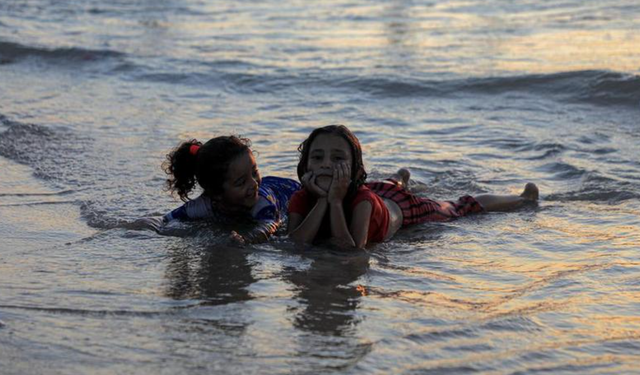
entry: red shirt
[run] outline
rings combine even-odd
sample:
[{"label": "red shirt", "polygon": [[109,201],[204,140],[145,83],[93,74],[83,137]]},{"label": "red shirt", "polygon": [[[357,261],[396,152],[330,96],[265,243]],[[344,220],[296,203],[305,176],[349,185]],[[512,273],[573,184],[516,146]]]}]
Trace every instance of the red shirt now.
[{"label": "red shirt", "polygon": [[[367,238],[367,243],[376,242],[382,242],[387,234],[389,221],[389,211],[381,198],[365,186],[361,186],[357,191],[356,195],[352,201],[349,208],[348,216],[350,216],[357,205],[363,201],[367,201],[371,204],[372,208]],[[288,209],[289,213],[294,213],[306,217],[314,206],[317,200],[315,197],[308,193],[306,189],[302,189],[293,194],[289,202]]]}]

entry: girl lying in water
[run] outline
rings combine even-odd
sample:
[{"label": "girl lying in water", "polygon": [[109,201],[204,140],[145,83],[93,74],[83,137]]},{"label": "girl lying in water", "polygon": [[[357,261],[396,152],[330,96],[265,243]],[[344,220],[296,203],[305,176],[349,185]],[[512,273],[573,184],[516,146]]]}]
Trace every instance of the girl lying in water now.
[{"label": "girl lying in water", "polygon": [[[298,182],[291,179],[271,176],[261,177],[259,173],[249,139],[235,136],[221,136],[212,139],[203,144],[195,140],[184,142],[168,154],[162,169],[168,174],[167,187],[170,192],[179,196],[184,204],[163,216],[162,220],[163,224],[176,220],[188,221],[202,219],[209,219],[219,223],[231,224],[251,219],[258,223],[254,230],[243,236],[234,231],[231,235],[236,242],[251,243],[263,242],[276,232],[286,215],[287,206],[290,198],[301,186]],[[203,189],[202,194],[193,200],[188,196],[197,186]]]},{"label": "girl lying in water", "polygon": [[401,169],[391,178],[382,182],[366,183],[367,175],[364,168],[360,143],[354,134],[343,125],[331,125],[314,130],[299,147],[300,157],[297,172],[303,188],[293,195],[289,203],[289,222],[288,227],[290,238],[299,243],[311,243],[319,237],[328,237],[339,246],[363,248],[369,243],[381,242],[392,237],[400,227],[418,223],[449,220],[472,213],[509,210],[538,199],[538,189],[534,183],[528,183],[521,195],[492,195],[464,196],[454,202],[433,200],[416,196],[406,190],[410,175],[406,169]]}]

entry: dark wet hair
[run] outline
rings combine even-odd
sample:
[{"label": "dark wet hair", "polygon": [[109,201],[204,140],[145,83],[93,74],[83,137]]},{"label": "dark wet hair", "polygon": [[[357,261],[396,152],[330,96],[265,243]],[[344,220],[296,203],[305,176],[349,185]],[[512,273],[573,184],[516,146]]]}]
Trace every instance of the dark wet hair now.
[{"label": "dark wet hair", "polygon": [[230,136],[222,136],[211,139],[203,144],[195,139],[181,143],[166,156],[166,160],[162,165],[164,172],[169,176],[166,182],[166,189],[173,194],[177,194],[183,202],[189,201],[189,195],[198,183],[208,196],[223,194],[223,183],[230,163],[238,156],[247,151],[251,152],[251,140],[242,137],[232,135]]},{"label": "dark wet hair", "polygon": [[362,158],[362,149],[358,139],[345,125],[328,125],[312,131],[308,138],[299,145],[298,150],[300,153],[300,159],[297,168],[297,173],[300,180],[307,171],[307,166],[309,157],[310,147],[316,137],[322,134],[336,135],[345,139],[350,146],[353,159],[351,167],[352,174],[351,179],[352,183],[346,196],[353,196],[356,190],[365,183],[367,175]]}]

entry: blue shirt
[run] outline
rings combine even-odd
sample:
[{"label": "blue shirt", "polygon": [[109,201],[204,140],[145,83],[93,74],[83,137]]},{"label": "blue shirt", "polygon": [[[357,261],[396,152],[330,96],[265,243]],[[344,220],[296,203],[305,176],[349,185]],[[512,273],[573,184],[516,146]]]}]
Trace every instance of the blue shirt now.
[{"label": "blue shirt", "polygon": [[[267,176],[263,178],[258,190],[258,201],[250,211],[250,216],[257,221],[268,221],[279,222],[286,216],[288,204],[291,197],[301,186],[297,181],[290,179],[271,176]],[[214,209],[210,197],[203,194],[197,198],[188,202],[166,214],[162,219],[166,222],[177,220],[185,221],[203,219],[210,219],[220,222],[229,222],[234,220]]]}]

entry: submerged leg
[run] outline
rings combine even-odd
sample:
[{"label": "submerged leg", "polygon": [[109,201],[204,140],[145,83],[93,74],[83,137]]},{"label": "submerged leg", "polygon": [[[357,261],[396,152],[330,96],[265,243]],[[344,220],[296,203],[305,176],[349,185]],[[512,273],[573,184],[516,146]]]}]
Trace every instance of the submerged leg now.
[{"label": "submerged leg", "polygon": [[539,197],[539,191],[537,186],[533,183],[527,183],[521,195],[497,195],[487,194],[479,195],[474,197],[485,209],[487,211],[508,211],[519,207],[524,203],[537,201]]}]

